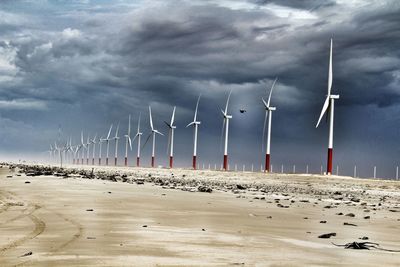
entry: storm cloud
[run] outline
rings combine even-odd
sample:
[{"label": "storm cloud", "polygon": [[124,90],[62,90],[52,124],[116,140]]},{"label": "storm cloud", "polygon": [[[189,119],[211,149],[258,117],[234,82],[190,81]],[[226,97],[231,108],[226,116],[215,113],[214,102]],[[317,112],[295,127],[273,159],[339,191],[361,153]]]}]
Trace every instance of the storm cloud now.
[{"label": "storm cloud", "polygon": [[[335,165],[339,165],[342,173],[351,174],[354,165],[358,165],[362,176],[371,175],[373,166],[378,165],[378,175],[392,177],[399,158],[398,140],[400,135],[397,125],[400,115],[399,101],[400,65],[400,5],[398,1],[326,1],[318,0],[296,1],[211,1],[3,1],[0,5],[0,100],[1,144],[3,157],[13,154],[34,153],[44,156],[49,144],[56,140],[59,124],[62,129],[64,138],[72,137],[77,143],[81,130],[89,134],[105,135],[110,124],[120,122],[125,132],[128,114],[132,114],[135,124],[141,112],[144,127],[148,128],[148,105],[152,105],[156,126],[163,132],[167,131],[161,121],[169,119],[173,106],[177,106],[177,163],[182,166],[190,165],[192,130],[184,128],[192,117],[197,95],[202,94],[199,117],[202,122],[199,135],[199,161],[207,164],[220,164],[222,153],[219,148],[222,120],[219,110],[223,105],[229,90],[233,90],[231,111],[233,115],[230,145],[231,163],[260,166],[262,159],[261,138],[264,112],[260,98],[266,95],[275,77],[279,79],[271,102],[277,107],[273,121],[272,163],[276,166],[295,164],[300,172],[308,164],[313,172],[319,172],[320,166],[325,164],[327,137],[326,125],[315,130],[315,125],[326,94],[330,37],[333,38],[333,92],[340,95],[335,111]],[[167,137],[158,141],[159,164],[165,165]],[[144,147],[144,157],[148,156],[150,147]],[[248,110],[245,114],[238,113],[240,108]]]}]

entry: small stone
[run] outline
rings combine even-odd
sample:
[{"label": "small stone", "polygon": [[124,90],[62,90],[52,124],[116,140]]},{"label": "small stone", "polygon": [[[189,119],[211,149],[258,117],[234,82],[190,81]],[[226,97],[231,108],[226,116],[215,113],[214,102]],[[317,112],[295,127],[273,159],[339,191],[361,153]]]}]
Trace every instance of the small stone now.
[{"label": "small stone", "polygon": [[355,214],[351,213],[349,213],[344,216],[351,217],[355,217]]},{"label": "small stone", "polygon": [[28,181],[25,181],[25,184],[30,184],[32,182]]},{"label": "small stone", "polygon": [[319,238],[328,239],[333,236],[336,236],[336,233],[326,233],[328,234],[323,234],[317,237]]},{"label": "small stone", "polygon": [[328,222],[326,221],[320,221],[321,224],[326,224]]}]

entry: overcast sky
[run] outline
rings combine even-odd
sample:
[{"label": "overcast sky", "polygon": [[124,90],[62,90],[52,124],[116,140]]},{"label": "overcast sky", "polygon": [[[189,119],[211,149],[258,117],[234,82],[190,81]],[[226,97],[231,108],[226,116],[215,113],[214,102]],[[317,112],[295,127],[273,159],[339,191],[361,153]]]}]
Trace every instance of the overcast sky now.
[{"label": "overcast sky", "polygon": [[[334,170],[338,164],[342,174],[352,174],[353,166],[357,164],[360,176],[371,176],[374,164],[378,169],[378,176],[393,177],[399,161],[400,75],[400,1],[328,0],[237,1],[233,0],[151,1],[100,1],[84,0],[78,1],[10,0],[0,2],[0,143],[2,158],[32,155],[44,156],[49,144],[57,139],[58,125],[62,126],[63,138],[72,137],[75,143],[79,141],[81,129],[86,134],[106,135],[110,124],[120,121],[122,134],[126,132],[128,114],[132,114],[134,130],[140,111],[143,117],[142,126],[145,138],[149,131],[148,105],[152,105],[154,124],[161,132],[168,133],[163,120],[169,120],[174,105],[176,105],[176,156],[178,166],[190,166],[192,151],[192,129],[185,127],[192,119],[197,96],[202,93],[199,109],[200,126],[198,159],[200,163],[222,164],[220,138],[222,119],[219,109],[223,106],[229,90],[233,90],[231,108],[230,165],[254,164],[258,169],[264,158],[261,146],[264,111],[260,97],[266,97],[273,80],[278,79],[271,103],[278,108],[273,117],[272,142],[271,152],[274,169],[295,164],[298,171],[304,171],[306,163],[316,173],[326,162],[328,134],[326,124],[314,129],[326,94],[330,38],[333,37],[333,93],[341,95],[335,107]],[[166,165],[167,137],[157,137],[157,164]],[[149,164],[150,144],[143,148],[143,164]],[[238,109],[247,109],[246,113],[240,113]],[[133,159],[135,151],[129,155]]]}]

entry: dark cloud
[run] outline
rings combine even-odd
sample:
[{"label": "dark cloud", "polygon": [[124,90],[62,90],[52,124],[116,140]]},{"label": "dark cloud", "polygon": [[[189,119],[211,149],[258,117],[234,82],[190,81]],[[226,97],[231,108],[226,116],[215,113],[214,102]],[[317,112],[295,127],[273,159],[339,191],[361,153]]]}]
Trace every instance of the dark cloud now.
[{"label": "dark cloud", "polygon": [[[325,127],[314,129],[326,93],[329,49],[329,38],[334,37],[334,74],[333,91],[341,95],[336,108],[335,148],[338,164],[347,164],[343,171],[351,172],[353,164],[361,164],[360,154],[365,161],[365,168],[380,155],[378,143],[383,143],[382,147],[392,147],[400,135],[399,131],[378,140],[375,136],[387,134],[366,126],[375,124],[370,120],[379,120],[381,128],[390,127],[396,122],[387,118],[388,114],[399,117],[399,65],[400,59],[399,4],[395,1],[385,1],[379,4],[362,5],[355,2],[315,1],[232,1],[141,3],[134,4],[122,1],[111,7],[106,1],[96,6],[82,1],[34,4],[21,1],[5,4],[4,16],[8,21],[0,20],[0,78],[0,122],[5,126],[0,144],[8,151],[41,151],[47,149],[49,141],[56,139],[58,124],[62,125],[65,136],[72,136],[77,140],[82,129],[86,132],[104,134],[111,123],[122,122],[125,130],[127,117],[131,113],[136,121],[140,111],[143,117],[143,127],[148,128],[147,106],[152,105],[157,126],[163,130],[162,120],[168,120],[173,106],[177,105],[177,157],[182,165],[190,165],[192,131],[184,128],[192,118],[196,98],[202,92],[199,115],[202,122],[199,139],[203,145],[199,149],[199,157],[214,162],[222,153],[218,150],[222,118],[218,109],[223,106],[228,90],[233,89],[231,150],[233,162],[259,165],[262,161],[261,136],[264,113],[260,98],[266,95],[275,77],[280,77],[272,100],[278,109],[274,115],[273,144],[274,164],[308,164],[316,170],[324,163],[327,134]],[[379,162],[389,171],[399,150],[393,150]],[[22,138],[19,133],[30,129],[29,141],[20,146],[14,141]],[[166,140],[159,139],[158,154],[165,155]],[[32,20],[28,22],[20,16],[24,11]],[[371,119],[367,114],[372,110],[377,114]],[[239,108],[244,108],[249,111],[240,115]],[[362,147],[367,142],[372,145]]]}]

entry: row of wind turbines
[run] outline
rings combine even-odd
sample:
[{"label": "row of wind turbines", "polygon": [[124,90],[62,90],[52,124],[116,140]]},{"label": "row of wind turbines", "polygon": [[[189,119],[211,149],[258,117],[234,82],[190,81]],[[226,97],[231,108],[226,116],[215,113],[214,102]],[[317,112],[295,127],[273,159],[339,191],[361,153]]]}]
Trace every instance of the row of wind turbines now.
[{"label": "row of wind turbines", "polygon": [[[60,147],[60,142],[55,142],[50,148],[49,152],[51,157],[59,156],[61,165],[64,159],[72,158],[72,164],[84,164],[86,153],[86,164],[89,165],[90,148],[92,145],[92,165],[95,165],[96,145],[98,145],[98,165],[102,165],[102,146],[104,142],[106,146],[106,154],[105,165],[109,165],[109,158],[110,142],[115,140],[115,158],[114,165],[117,166],[118,160],[119,124],[118,124],[115,131],[115,136],[110,136],[114,125],[111,125],[105,138],[102,137],[97,139],[97,133],[91,140],[88,135],[86,142],[84,140],[83,132],[81,132],[81,140],[80,144],[72,145],[72,140],[71,138]],[[136,166],[140,167],[140,156],[141,150],[152,138],[151,168],[155,166],[155,159],[156,135],[165,135],[155,128],[153,122],[151,106],[149,106],[149,121],[151,130],[144,143],[141,147],[141,138],[143,134],[140,129],[141,123],[141,114],[139,114],[137,129],[135,136],[131,139],[131,115],[129,115],[128,124],[128,131],[124,136],[126,140],[125,145],[125,156],[124,165],[128,167],[128,149],[132,150],[133,143],[137,140],[137,147]],[[328,85],[328,90],[316,127],[318,127],[324,115],[328,112],[329,126],[328,152],[327,161],[327,174],[332,174],[333,150],[333,136],[334,106],[335,100],[339,99],[339,95],[331,95],[333,75],[332,64],[332,50],[333,42],[331,38],[329,58]],[[273,83],[269,92],[267,101],[263,98],[261,99],[265,109],[265,115],[263,129],[263,143],[266,138],[265,172],[270,172],[271,168],[271,157],[270,150],[271,144],[272,114],[276,107],[271,106],[271,96],[277,80],[277,77]],[[223,122],[221,138],[224,132],[223,170],[228,170],[228,151],[229,129],[229,122],[233,117],[228,111],[229,104],[232,92],[230,90],[225,105],[225,109],[221,109]],[[192,168],[196,170],[197,162],[197,144],[198,130],[201,123],[197,117],[201,95],[199,95],[196,103],[193,120],[185,127],[193,127],[194,134],[193,143],[193,149]],[[174,159],[174,133],[177,127],[174,125],[176,108],[174,105],[170,122],[164,121],[169,130],[168,139],[169,167],[173,169]]]}]

